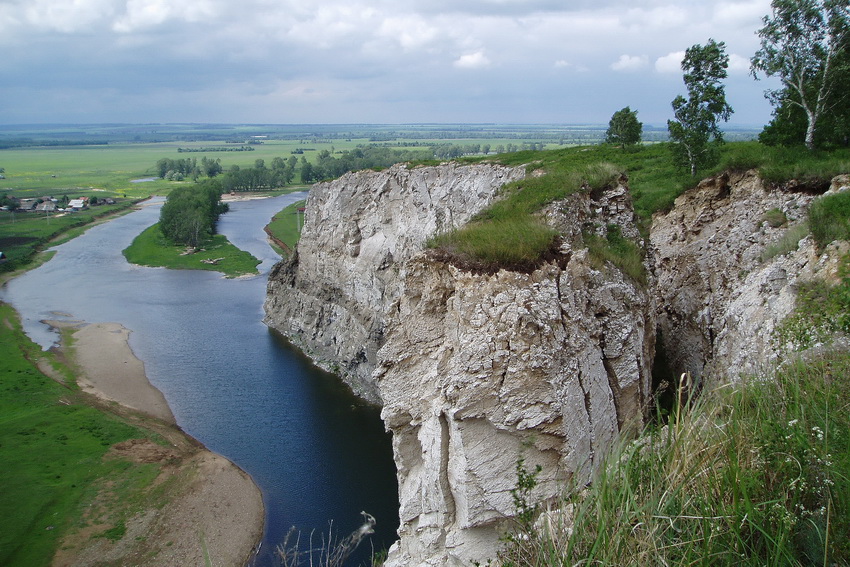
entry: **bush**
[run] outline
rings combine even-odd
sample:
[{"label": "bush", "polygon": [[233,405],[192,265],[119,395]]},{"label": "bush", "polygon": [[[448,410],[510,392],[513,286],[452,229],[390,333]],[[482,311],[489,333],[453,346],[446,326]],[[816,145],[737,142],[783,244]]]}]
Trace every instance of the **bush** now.
[{"label": "bush", "polygon": [[834,240],[850,240],[850,191],[847,191],[823,197],[814,201],[811,205],[809,212],[810,223],[813,236],[821,249]]}]

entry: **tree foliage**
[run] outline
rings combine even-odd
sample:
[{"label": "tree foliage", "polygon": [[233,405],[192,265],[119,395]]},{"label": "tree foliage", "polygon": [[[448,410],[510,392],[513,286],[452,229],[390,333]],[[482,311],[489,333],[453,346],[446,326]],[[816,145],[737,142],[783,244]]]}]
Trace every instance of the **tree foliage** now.
[{"label": "tree foliage", "polygon": [[206,180],[200,184],[177,187],[169,194],[161,210],[160,217],[160,228],[164,236],[176,244],[186,245],[195,248],[207,237],[215,232],[215,224],[220,214],[226,212],[228,208],[226,204],[220,203],[221,189],[220,183],[214,180]]},{"label": "tree foliage", "polygon": [[671,136],[674,161],[678,167],[687,168],[693,177],[698,170],[715,164],[719,158],[719,147],[724,141],[719,125],[719,121],[728,121],[734,109],[726,102],[725,89],[721,80],[726,78],[729,57],[725,52],[725,43],[710,39],[705,46],[697,44],[687,49],[682,64],[683,78],[688,94],[688,99],[679,94],[672,102],[675,120],[668,120],[668,128]]},{"label": "tree foliage", "polygon": [[633,111],[627,106],[613,114],[606,132],[606,142],[611,144],[620,145],[624,148],[631,145],[637,144],[641,141],[642,131],[642,123],[637,120],[637,111]]},{"label": "tree foliage", "polygon": [[[758,33],[761,40],[761,47],[751,60],[751,72],[757,80],[760,74],[769,77],[776,76],[782,81],[782,88],[767,91],[766,96],[775,106],[774,118],[765,137],[765,141],[787,144],[804,143],[809,150],[814,149],[819,141],[827,143],[847,137],[847,90],[850,71],[850,56],[848,52],[850,41],[850,7],[847,0],[772,0],[772,15],[763,18],[764,26]],[[844,118],[836,122],[831,114],[837,111]],[[826,129],[825,136],[817,136],[821,127]]]}]

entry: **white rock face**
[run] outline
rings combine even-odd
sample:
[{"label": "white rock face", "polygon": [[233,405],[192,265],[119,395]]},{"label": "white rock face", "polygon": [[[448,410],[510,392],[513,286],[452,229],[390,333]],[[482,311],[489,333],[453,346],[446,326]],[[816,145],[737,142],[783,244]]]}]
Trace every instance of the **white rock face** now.
[{"label": "white rock face", "polygon": [[312,189],[296,260],[279,265],[270,277],[266,320],[328,366],[335,364],[359,393],[382,404],[386,428],[391,429],[400,490],[400,540],[391,550],[387,566],[464,565],[494,557],[503,522],[515,512],[510,491],[517,484],[516,463],[522,455],[529,469],[543,465],[536,496],[542,500],[555,498],[569,477],[583,483],[627,421],[642,421],[649,398],[655,335],[655,309],[647,286],[631,281],[611,266],[595,267],[577,241],[585,223],[622,223],[622,233],[637,235],[628,191],[621,185],[593,197],[580,193],[550,207],[541,216],[565,235],[560,256],[529,273],[502,270],[494,274],[471,273],[440,261],[422,251],[427,237],[464,223],[492,202],[503,183],[524,177],[524,171],[489,165],[445,166],[409,170],[402,166],[383,171],[352,174]]},{"label": "white rock face", "polygon": [[522,455],[529,469],[543,465],[536,497],[553,500],[570,477],[584,483],[627,420],[641,421],[649,392],[654,335],[653,311],[648,292],[616,273],[605,274],[590,267],[585,250],[571,254],[563,267],[550,263],[529,274],[501,271],[494,275],[474,274],[420,256],[409,263],[397,316],[378,355],[380,364],[374,375],[384,401],[382,417],[391,431],[399,479],[401,539],[391,550],[387,565],[468,565],[494,557],[502,522],[515,512],[510,491],[516,484],[516,460]]},{"label": "white rock face", "polygon": [[525,177],[524,169],[493,165],[465,166],[450,163],[439,166],[408,169],[404,164],[380,172],[364,171],[347,174],[335,181],[317,184],[311,189],[305,214],[305,223],[294,260],[279,264],[270,276],[265,312],[267,322],[303,349],[321,365],[340,373],[358,394],[375,403],[381,401],[371,375],[376,365],[376,353],[384,339],[386,314],[400,295],[405,261],[423,249],[428,237],[464,225],[474,214],[491,204],[502,184]]},{"label": "white rock face", "polygon": [[[819,257],[812,238],[806,237],[785,254],[763,259],[766,250],[780,241],[796,225],[805,220],[813,195],[798,191],[767,188],[754,172],[722,176],[704,181],[695,189],[680,196],[671,212],[653,218],[651,244],[655,275],[657,279],[656,296],[661,343],[674,373],[690,372],[693,378],[707,377],[716,380],[737,379],[740,375],[757,373],[777,362],[780,353],[771,337],[774,329],[793,309],[798,283],[820,275],[830,256]],[[764,218],[771,209],[781,210],[788,223],[772,228]]]}]

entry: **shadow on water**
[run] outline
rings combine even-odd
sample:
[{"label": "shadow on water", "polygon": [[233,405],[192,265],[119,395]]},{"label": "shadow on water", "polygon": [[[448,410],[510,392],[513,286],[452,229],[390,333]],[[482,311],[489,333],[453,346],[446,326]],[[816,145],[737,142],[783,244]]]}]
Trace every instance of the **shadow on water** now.
[{"label": "shadow on water", "polygon": [[[278,564],[272,549],[282,542],[292,527],[301,532],[301,549],[306,551],[311,531],[316,544],[332,530],[335,538],[343,538],[363,523],[360,512],[367,512],[376,518],[375,533],[361,544],[346,565],[368,565],[371,554],[387,548],[397,539],[398,517],[398,501],[395,465],[387,456],[391,451],[391,435],[386,432],[380,419],[380,409],[355,396],[339,377],[321,369],[277,332],[271,329],[268,334],[287,359],[300,367],[298,384],[290,382],[291,373],[281,372],[281,380],[287,388],[297,389],[305,411],[319,413],[321,418],[301,422],[300,440],[305,451],[320,444],[322,451],[290,455],[290,465],[300,470],[298,476],[304,480],[300,486],[287,485],[285,495],[269,489],[265,497],[286,499],[288,504],[274,508],[289,511],[282,515],[273,511],[268,514],[264,547],[256,562],[257,566]],[[294,526],[291,518],[313,518],[314,506],[337,510],[343,517],[316,519]],[[272,441],[271,450],[290,450],[283,444],[276,447]],[[298,427],[298,419],[292,425]]]}]

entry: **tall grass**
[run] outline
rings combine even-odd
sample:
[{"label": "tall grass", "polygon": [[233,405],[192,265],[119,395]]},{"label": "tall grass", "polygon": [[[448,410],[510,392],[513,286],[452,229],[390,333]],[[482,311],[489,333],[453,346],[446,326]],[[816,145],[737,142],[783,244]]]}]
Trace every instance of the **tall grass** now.
[{"label": "tall grass", "polygon": [[608,225],[605,239],[590,233],[583,233],[583,241],[590,253],[591,258],[595,260],[599,267],[603,267],[605,263],[610,262],[636,282],[645,285],[648,278],[646,269],[643,263],[644,257],[644,251],[635,243],[622,235],[620,227],[616,225]]},{"label": "tall grass", "polygon": [[665,426],[652,428],[633,441],[625,441],[611,454],[589,488],[571,493],[561,504],[561,513],[549,513],[525,533],[508,538],[500,554],[505,565],[553,566],[586,564],[617,565],[840,565],[850,563],[850,414],[850,354],[835,354],[816,361],[791,363],[770,377],[755,378],[707,392],[691,406],[680,405]]},{"label": "tall grass", "polygon": [[821,249],[834,240],[850,240],[850,190],[813,200],[809,210],[809,216],[812,233],[816,241]]}]

